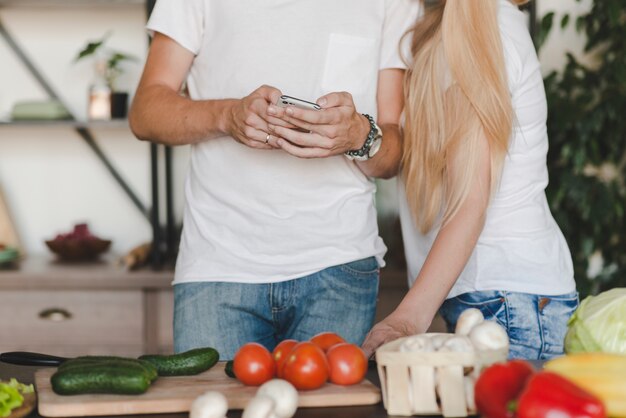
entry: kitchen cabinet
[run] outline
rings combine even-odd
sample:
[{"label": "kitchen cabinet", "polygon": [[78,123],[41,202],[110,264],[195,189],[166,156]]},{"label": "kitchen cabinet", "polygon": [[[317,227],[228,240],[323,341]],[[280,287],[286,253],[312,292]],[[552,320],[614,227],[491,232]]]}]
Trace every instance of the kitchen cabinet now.
[{"label": "kitchen cabinet", "polygon": [[137,356],[146,353],[171,353],[173,349],[172,336],[173,296],[171,286],[174,272],[145,270],[129,271],[110,260],[86,264],[61,263],[48,258],[30,258],[23,261],[17,269],[0,271],[0,351],[33,351],[62,356],[73,356],[91,354]]}]

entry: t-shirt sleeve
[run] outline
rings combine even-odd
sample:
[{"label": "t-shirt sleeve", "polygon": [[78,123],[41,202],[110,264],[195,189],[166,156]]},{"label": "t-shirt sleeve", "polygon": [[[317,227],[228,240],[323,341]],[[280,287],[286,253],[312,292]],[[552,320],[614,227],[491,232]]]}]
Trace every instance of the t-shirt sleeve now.
[{"label": "t-shirt sleeve", "polygon": [[197,55],[200,49],[204,30],[205,0],[157,0],[147,24],[148,32],[152,35],[156,32],[161,33],[171,38],[185,48]]},{"label": "t-shirt sleeve", "polygon": [[380,69],[393,68],[399,68],[406,69],[410,56],[410,35],[405,36],[406,32],[415,24],[420,10],[420,0],[385,0],[385,17],[382,36]]}]

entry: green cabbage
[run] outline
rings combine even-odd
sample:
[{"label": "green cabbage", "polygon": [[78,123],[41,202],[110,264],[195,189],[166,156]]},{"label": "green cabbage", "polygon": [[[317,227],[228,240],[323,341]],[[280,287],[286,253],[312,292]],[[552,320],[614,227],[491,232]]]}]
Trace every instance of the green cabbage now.
[{"label": "green cabbage", "polygon": [[565,338],[564,346],[567,353],[588,352],[602,352],[626,354],[626,288],[616,288],[594,296],[585,298],[569,320],[568,325],[568,331]]},{"label": "green cabbage", "polygon": [[35,390],[32,385],[24,385],[13,378],[8,382],[4,382],[0,381],[0,417],[8,417],[11,413],[12,410],[21,406],[23,402],[23,398],[22,394],[27,393],[31,393]]}]

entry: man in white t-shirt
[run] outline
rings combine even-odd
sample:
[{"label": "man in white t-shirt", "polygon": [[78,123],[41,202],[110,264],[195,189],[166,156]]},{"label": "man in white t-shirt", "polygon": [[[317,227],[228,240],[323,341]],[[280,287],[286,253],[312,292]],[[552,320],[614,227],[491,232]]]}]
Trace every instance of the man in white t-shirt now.
[{"label": "man in white t-shirt", "polygon": [[[415,19],[417,0],[158,0],[147,27],[155,35],[130,114],[131,127],[138,138],[168,145],[191,145],[190,166],[185,185],[184,225],[174,281],[175,301],[174,330],[176,352],[202,346],[214,346],[228,360],[244,342],[256,341],[271,349],[284,338],[304,340],[322,331],[336,332],[352,343],[361,343],[374,319],[379,273],[386,249],[378,234],[372,177],[390,177],[396,174],[401,148],[399,121],[403,106],[402,91],[404,61],[400,53],[401,37]],[[282,107],[281,94],[316,102],[322,110]],[[178,95],[185,80],[189,97]]]}]

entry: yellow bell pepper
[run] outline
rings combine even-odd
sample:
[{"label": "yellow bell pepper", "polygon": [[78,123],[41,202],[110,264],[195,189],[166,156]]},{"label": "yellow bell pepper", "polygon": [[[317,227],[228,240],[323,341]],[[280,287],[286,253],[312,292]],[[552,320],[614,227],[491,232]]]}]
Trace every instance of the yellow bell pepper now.
[{"label": "yellow bell pepper", "polygon": [[626,417],[626,355],[603,353],[586,353],[566,355],[549,361],[544,365],[544,369],[560,374],[598,397],[604,402],[609,417]]}]

